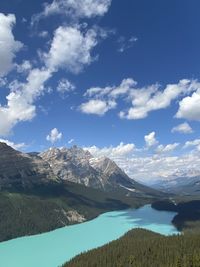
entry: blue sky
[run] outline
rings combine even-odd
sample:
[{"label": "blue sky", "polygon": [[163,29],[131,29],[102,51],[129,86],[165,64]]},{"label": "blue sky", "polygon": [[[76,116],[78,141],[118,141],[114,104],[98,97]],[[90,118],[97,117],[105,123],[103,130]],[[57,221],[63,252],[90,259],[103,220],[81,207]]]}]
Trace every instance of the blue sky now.
[{"label": "blue sky", "polygon": [[[42,1],[9,0],[0,2],[0,138],[17,148],[27,151],[40,151],[52,146],[68,146],[74,144],[87,148],[96,155],[105,155],[115,159],[133,178],[146,179],[148,173],[159,166],[165,166],[157,172],[151,175],[152,178],[166,177],[181,173],[198,173],[200,144],[199,134],[200,126],[200,84],[199,80],[200,62],[200,33],[199,0],[173,0],[164,1],[126,0],[122,1],[106,0],[60,0]],[[141,170],[144,163],[154,167]],[[168,164],[176,160],[177,164]]]}]

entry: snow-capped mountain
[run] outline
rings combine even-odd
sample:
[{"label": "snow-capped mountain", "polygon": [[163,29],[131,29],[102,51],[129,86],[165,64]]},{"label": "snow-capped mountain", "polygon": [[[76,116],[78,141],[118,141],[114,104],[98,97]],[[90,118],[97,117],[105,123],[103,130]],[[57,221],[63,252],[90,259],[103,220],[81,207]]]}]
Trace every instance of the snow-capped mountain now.
[{"label": "snow-capped mountain", "polygon": [[127,192],[128,194],[132,193],[141,195],[146,193],[151,194],[159,194],[156,190],[151,189],[148,187],[141,185],[130,178],[128,176],[115,162],[110,159],[106,157],[96,158],[91,155],[90,152],[84,150],[76,146],[71,147],[73,148],[62,148],[60,149],[56,148],[52,148],[38,155],[41,157],[41,158],[49,163],[54,173],[59,179],[81,184],[86,185],[84,186],[100,189],[106,191],[120,191]]},{"label": "snow-capped mountain", "polygon": [[103,191],[113,191],[119,193],[139,195],[158,195],[161,193],[140,184],[129,178],[128,175],[117,166],[117,164],[108,158],[95,158],[88,152],[76,146],[69,148],[53,148],[41,153],[23,153],[15,150],[4,143],[0,143],[0,188],[21,187],[25,188],[40,184],[46,184],[54,182],[59,183],[66,181],[84,185],[88,187],[99,189]]}]

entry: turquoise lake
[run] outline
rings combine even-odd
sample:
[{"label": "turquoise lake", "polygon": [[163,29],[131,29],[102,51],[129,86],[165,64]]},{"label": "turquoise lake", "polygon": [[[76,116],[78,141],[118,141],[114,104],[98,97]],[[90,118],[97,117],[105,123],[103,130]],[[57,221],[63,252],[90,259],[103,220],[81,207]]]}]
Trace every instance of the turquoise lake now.
[{"label": "turquoise lake", "polygon": [[105,213],[90,221],[83,223],[58,229],[47,233],[26,237],[19,238],[0,243],[0,266],[5,267],[56,267],[60,266],[65,262],[82,252],[101,246],[120,237],[128,231],[134,228],[144,228],[166,235],[178,234],[178,232],[171,222],[176,213],[172,212],[158,211],[151,208],[151,205],[146,205],[138,209],[132,209]]}]

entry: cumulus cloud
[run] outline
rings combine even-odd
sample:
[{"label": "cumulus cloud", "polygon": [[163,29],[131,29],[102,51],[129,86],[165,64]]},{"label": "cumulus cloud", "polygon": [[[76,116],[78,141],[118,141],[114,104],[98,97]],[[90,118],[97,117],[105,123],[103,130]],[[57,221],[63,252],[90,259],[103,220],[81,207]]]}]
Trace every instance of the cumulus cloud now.
[{"label": "cumulus cloud", "polygon": [[115,159],[116,157],[120,157],[129,155],[130,154],[134,151],[135,147],[136,146],[132,143],[126,144],[125,145],[122,141],[118,146],[114,147],[113,146],[100,148],[96,146],[86,147],[84,147],[84,149],[89,151],[94,157],[99,157],[106,156],[110,158]]},{"label": "cumulus cloud", "polygon": [[17,52],[22,48],[23,44],[20,42],[15,40],[14,36],[12,32],[14,26],[16,22],[16,17],[12,14],[5,15],[2,13],[0,13],[0,77],[2,77],[6,75],[14,66],[14,65],[13,61]]},{"label": "cumulus cloud", "polygon": [[[97,38],[97,33],[95,29],[87,30],[84,34],[78,26],[73,27],[60,27],[55,31],[53,39],[50,46],[49,52],[45,53],[41,53],[44,66],[40,68],[32,68],[30,61],[23,61],[21,65],[16,65],[18,72],[27,75],[25,82],[20,82],[17,80],[12,81],[9,85],[10,93],[6,96],[7,102],[5,105],[0,105],[0,136],[6,136],[17,123],[30,120],[36,115],[36,101],[47,89],[45,85],[55,72],[56,72],[60,69],[64,69],[71,72],[76,73],[82,70],[84,66],[90,64],[93,59],[91,55],[91,51],[97,43],[96,36]],[[68,91],[74,89],[74,85],[65,79],[60,82],[57,89],[60,92]],[[108,102],[108,108],[111,108],[112,103]]]},{"label": "cumulus cloud", "polygon": [[81,103],[80,109],[82,112],[88,114],[103,115],[108,111],[115,108],[116,106],[116,102],[114,101],[109,101],[107,102],[102,100],[92,99],[94,100],[89,100],[89,101],[82,104]]},{"label": "cumulus cloud", "polygon": [[10,146],[15,149],[18,150],[18,149],[22,149],[26,147],[26,144],[24,143],[19,143],[17,144],[13,142],[6,139],[0,139],[0,142],[5,143],[9,146]]},{"label": "cumulus cloud", "polygon": [[156,139],[155,134],[155,132],[153,132],[149,133],[149,134],[144,136],[144,139],[146,143],[146,146],[149,147],[155,146],[158,142]]},{"label": "cumulus cloud", "polygon": [[193,130],[190,125],[186,122],[183,123],[178,125],[172,128],[171,132],[173,133],[177,132],[179,133],[188,134],[193,133]]},{"label": "cumulus cloud", "polygon": [[176,118],[184,118],[189,120],[193,120],[200,121],[200,89],[199,89],[191,95],[184,98],[179,102],[179,109],[177,113],[176,114]]},{"label": "cumulus cloud", "polygon": [[157,147],[156,152],[161,153],[166,153],[174,151],[179,145],[179,143],[175,143],[171,144],[167,144],[166,146],[162,145],[162,144]]},{"label": "cumulus cloud", "polygon": [[26,60],[25,60],[20,64],[16,64],[17,72],[20,73],[26,73],[32,69],[32,65],[30,61]]},{"label": "cumulus cloud", "polygon": [[58,92],[63,94],[67,92],[70,92],[75,90],[75,85],[70,82],[69,80],[65,79],[61,79],[58,84],[57,89]]},{"label": "cumulus cloud", "polygon": [[184,147],[185,148],[193,147],[200,151],[200,139],[195,139],[191,141],[186,141]]},{"label": "cumulus cloud", "polygon": [[132,88],[134,88],[137,84],[137,82],[130,78],[126,78],[128,79],[123,79],[120,85],[118,86],[108,86],[104,88],[100,87],[94,87],[90,88],[85,92],[84,96],[88,97],[92,97],[97,99],[106,97],[111,98],[115,98],[115,99],[119,97],[130,93]]},{"label": "cumulus cloud", "polygon": [[132,120],[143,119],[147,117],[150,112],[157,110],[166,108],[170,106],[172,102],[182,96],[187,95],[199,89],[200,87],[200,83],[195,80],[187,80],[185,79],[181,80],[176,84],[168,84],[163,90],[159,84],[155,84],[139,88],[136,81],[130,78],[123,80],[119,86],[107,86],[103,88],[99,87],[94,87],[90,88],[85,92],[84,96],[89,98],[98,99],[102,101],[116,100],[122,99],[131,103],[130,107],[126,110],[121,110],[118,117]]},{"label": "cumulus cloud", "polygon": [[46,65],[50,70],[55,71],[60,68],[64,69],[73,73],[78,73],[82,70],[85,65],[88,65],[94,60],[91,54],[92,49],[97,45],[97,32],[94,28],[89,30],[84,33],[80,30],[78,26],[68,27],[61,26],[56,29],[54,36],[52,41],[49,53],[45,54],[44,57]]},{"label": "cumulus cloud", "polygon": [[90,114],[103,115],[111,109],[115,109],[117,105],[116,100],[119,96],[122,96],[128,93],[130,89],[131,88],[136,85],[136,83],[133,79],[127,78],[129,79],[124,79],[118,87],[113,86],[109,86],[104,88],[98,87],[94,87],[90,88],[85,92],[84,96],[86,97],[93,98],[88,101],[82,104],[81,103],[80,109],[83,113]]},{"label": "cumulus cloud", "polygon": [[199,153],[187,153],[187,155],[177,156],[172,156],[166,155],[166,152],[169,152],[178,147],[178,143],[171,144],[164,146],[165,145],[160,146],[160,150],[163,150],[158,154],[157,150],[155,154],[148,156],[142,155],[138,155],[138,150],[133,143],[127,144],[122,143],[118,146],[114,147],[113,146],[100,148],[95,146],[87,147],[83,148],[86,150],[89,150],[91,154],[95,157],[101,157],[105,156],[110,158],[114,160],[130,177],[137,180],[141,182],[149,183],[153,183],[157,180],[164,179],[172,179],[177,177],[186,176],[194,176],[200,173],[199,170],[200,160]]},{"label": "cumulus cloud", "polygon": [[68,144],[72,144],[75,140],[73,138],[69,140],[68,143]]},{"label": "cumulus cloud", "polygon": [[44,6],[44,10],[41,13],[37,14],[32,17],[32,24],[33,24],[43,18],[47,17],[51,15],[63,15],[74,20],[77,20],[83,18],[91,18],[97,16],[103,16],[108,10],[111,4],[111,0],[58,0],[54,0],[50,3],[46,3]]},{"label": "cumulus cloud", "polygon": [[62,136],[62,133],[57,130],[59,129],[55,128],[53,129],[52,129],[50,133],[47,135],[46,140],[52,142],[50,143],[54,143],[60,140],[61,140]]},{"label": "cumulus cloud", "polygon": [[200,85],[197,81],[186,80],[184,79],[185,80],[180,80],[178,84],[168,84],[163,91],[160,91],[160,86],[156,85],[156,84],[146,88],[141,88],[143,89],[135,91],[131,94],[132,98],[132,103],[133,107],[129,108],[128,112],[122,112],[120,113],[120,117],[130,119],[142,119],[147,117],[149,113],[149,112],[157,110],[166,108],[170,105],[172,101],[176,99],[182,94],[188,94],[198,89]]},{"label": "cumulus cloud", "polygon": [[34,69],[30,71],[30,72],[26,80],[26,83],[22,83],[16,80],[11,84],[11,91],[7,97],[7,104],[3,106],[0,106],[0,122],[1,120],[0,129],[0,135],[2,136],[7,135],[10,131],[18,122],[23,121],[31,120],[35,116],[36,112],[36,108],[34,104],[35,100],[43,93],[45,88],[44,83],[50,78],[51,74],[48,70],[44,69]]},{"label": "cumulus cloud", "polygon": [[115,160],[118,165],[132,178],[142,182],[151,183],[157,180],[166,179],[172,179],[178,177],[185,176],[189,176],[193,173],[195,175],[199,174],[199,169],[200,159],[199,154],[193,154],[189,154],[180,156],[166,156],[156,155],[145,157],[122,157]]}]

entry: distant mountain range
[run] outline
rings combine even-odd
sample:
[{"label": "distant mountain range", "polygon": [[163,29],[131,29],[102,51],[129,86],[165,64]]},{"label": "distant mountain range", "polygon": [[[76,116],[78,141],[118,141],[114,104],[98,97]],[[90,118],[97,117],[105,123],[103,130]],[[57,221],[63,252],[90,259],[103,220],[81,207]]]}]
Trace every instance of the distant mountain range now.
[{"label": "distant mountain range", "polygon": [[163,193],[140,184],[129,178],[113,161],[108,158],[94,158],[89,152],[75,146],[71,148],[52,148],[42,153],[23,153],[16,150],[4,143],[0,143],[0,212],[1,216],[0,221],[0,241],[7,240],[15,237],[39,233],[62,227],[69,224],[81,222],[96,217],[102,212],[140,206],[162,197]]},{"label": "distant mountain range", "polygon": [[59,179],[63,181],[68,181],[85,185],[85,186],[94,188],[99,189],[105,191],[112,191],[123,192],[129,195],[157,195],[161,193],[155,190],[148,187],[140,184],[128,177],[126,173],[120,169],[116,163],[107,157],[95,158],[89,152],[82,149],[76,146],[69,148],[62,148],[60,149],[56,148],[52,148],[38,155],[46,162],[48,162],[55,176]]},{"label": "distant mountain range", "polygon": [[114,191],[124,193],[128,195],[159,195],[160,192],[138,183],[131,179],[119,168],[115,162],[105,157],[99,158],[95,158],[88,152],[76,146],[69,148],[53,148],[41,153],[23,153],[16,150],[4,143],[0,143],[0,184],[1,188],[16,188],[20,187],[25,188],[29,188],[35,185],[47,184],[54,182],[60,183],[66,181],[84,185],[84,186],[102,190],[103,191]]},{"label": "distant mountain range", "polygon": [[153,186],[155,188],[164,192],[177,194],[184,195],[199,195],[200,191],[200,175],[196,175],[198,176],[188,176],[172,177],[171,179],[161,180],[157,181]]},{"label": "distant mountain range", "polygon": [[192,177],[179,172],[175,174],[169,179],[157,181],[153,186],[155,189],[149,187],[141,184],[132,179],[113,161],[106,157],[95,158],[90,152],[76,146],[69,148],[51,148],[48,150],[41,153],[23,153],[16,150],[4,143],[0,143],[0,188],[30,188],[36,185],[43,185],[51,183],[57,183],[70,182],[82,185],[91,188],[98,189],[105,192],[115,192],[130,196],[140,196],[144,197],[149,196],[162,196],[162,192],[189,195],[199,194],[200,190],[200,176],[193,172],[191,173]]}]

